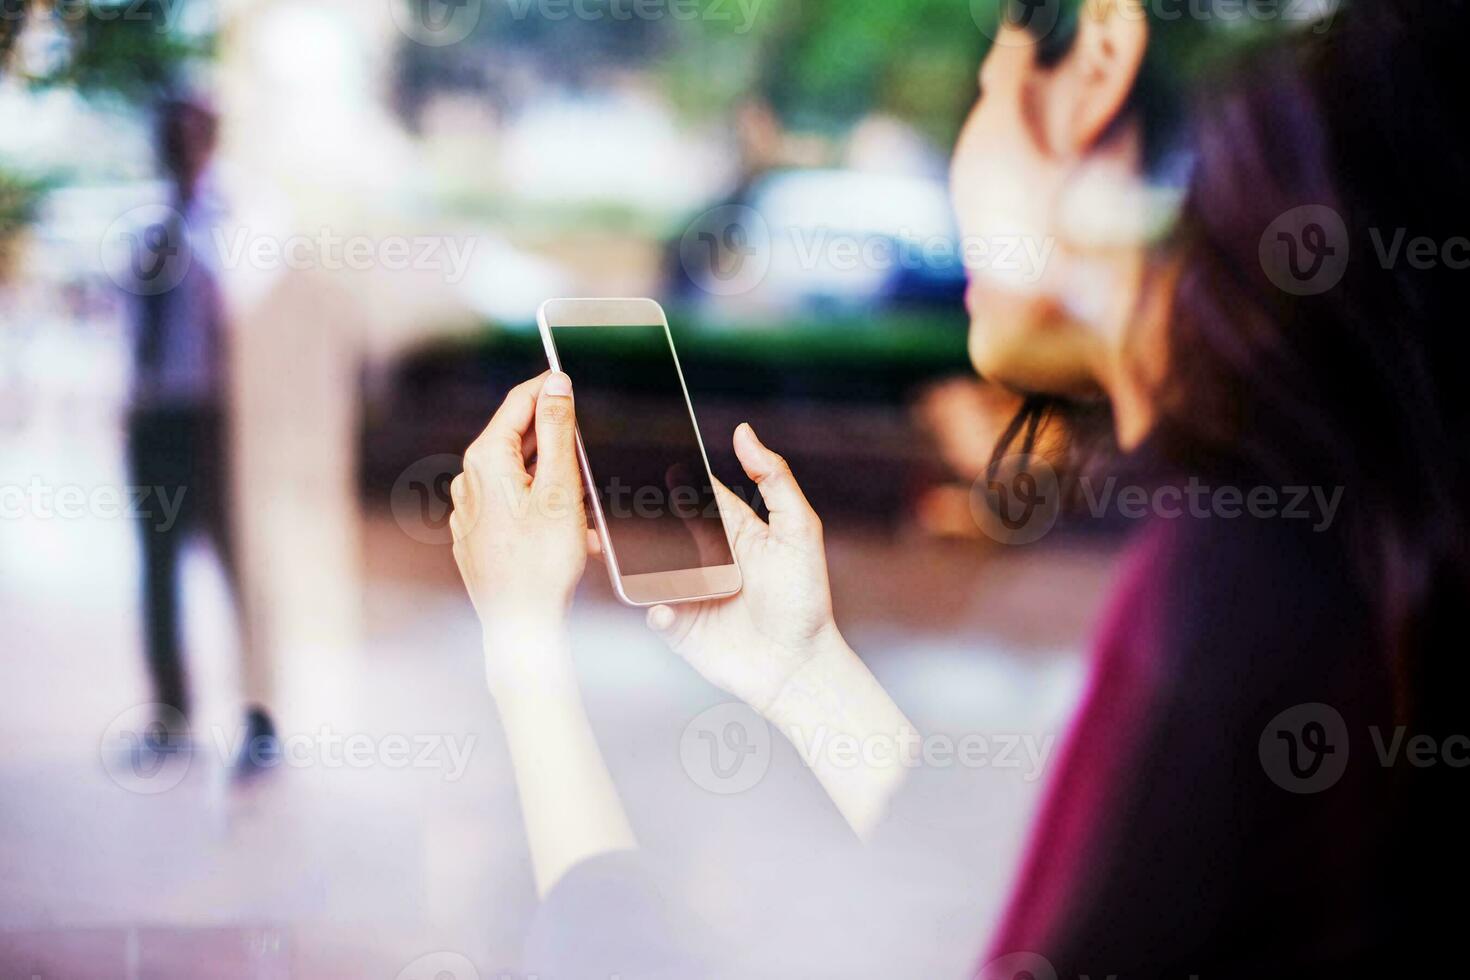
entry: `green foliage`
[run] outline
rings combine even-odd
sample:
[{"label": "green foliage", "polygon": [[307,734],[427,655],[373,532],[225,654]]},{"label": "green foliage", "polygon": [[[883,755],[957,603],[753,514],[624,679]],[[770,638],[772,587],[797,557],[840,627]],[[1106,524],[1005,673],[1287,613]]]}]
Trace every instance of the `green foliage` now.
[{"label": "green foliage", "polygon": [[[81,0],[66,0],[60,3],[42,3],[37,0],[0,0],[0,72],[20,74],[37,87],[70,86],[87,95],[120,96],[129,102],[144,103],[174,85],[190,61],[212,55],[212,39],[184,39],[172,29],[181,0],[130,0],[126,4]],[[43,68],[22,64],[19,40],[27,24],[35,26],[43,20],[65,32],[66,48],[62,56]]]},{"label": "green foliage", "polygon": [[[885,364],[900,370],[939,374],[967,369],[966,317],[961,310],[927,313],[884,312],[849,318],[834,317],[781,319],[777,321],[734,326],[702,320],[695,312],[672,307],[669,311],[681,358],[728,363],[740,362],[770,366],[797,365],[821,370],[859,364]],[[488,355],[541,357],[542,347],[535,325],[487,323],[473,343]],[[595,344],[626,358],[632,353],[628,339],[614,330],[598,336]]]},{"label": "green foliage", "polygon": [[899,112],[941,140],[948,138],[959,123],[959,114],[974,95],[973,77],[985,40],[971,18],[968,4],[957,0],[799,0],[782,4],[786,19],[770,51],[764,83],[768,99],[785,118],[808,123],[844,123],[871,109]]},{"label": "green foliage", "polygon": [[8,171],[0,165],[0,266],[4,262],[16,237],[35,220],[43,198],[52,185],[53,180],[33,177]]},{"label": "green foliage", "polygon": [[967,0],[763,0],[750,23],[700,20],[689,22],[667,68],[686,104],[693,93],[713,103],[728,103],[756,91],[792,126],[806,130],[839,132],[870,111],[892,112],[910,121],[942,144],[952,138],[975,91],[974,73],[986,40],[971,16]]},{"label": "green foliage", "polygon": [[[212,55],[212,38],[185,39],[171,29],[182,0],[130,0],[126,3],[72,0],[44,3],[37,0],[0,0],[0,74],[17,74],[35,88],[67,86],[87,96],[120,99],[124,107],[144,107],[176,86],[189,63]],[[19,233],[34,221],[44,194],[61,180],[57,177],[36,177],[8,172],[0,165],[0,260],[5,259]],[[60,31],[58,50],[39,64],[24,58],[22,36],[27,27]]]},{"label": "green foliage", "polygon": [[0,70],[5,65],[16,40],[23,29],[29,13],[30,0],[0,0]]},{"label": "green foliage", "polygon": [[[729,22],[702,20],[689,22],[668,66],[674,89],[688,103],[726,104],[756,89],[788,123],[800,129],[840,131],[869,111],[887,111],[910,121],[942,145],[948,145],[976,93],[975,74],[996,30],[1004,0],[762,0],[750,30],[739,33]],[[1152,84],[1182,90],[1214,64],[1261,41],[1310,27],[1297,19],[1303,9],[1281,0],[1112,0],[1128,9],[1147,11],[1151,26],[1150,65]],[[1062,50],[1075,31],[1084,0],[1061,0],[1059,21],[1039,50]]]}]

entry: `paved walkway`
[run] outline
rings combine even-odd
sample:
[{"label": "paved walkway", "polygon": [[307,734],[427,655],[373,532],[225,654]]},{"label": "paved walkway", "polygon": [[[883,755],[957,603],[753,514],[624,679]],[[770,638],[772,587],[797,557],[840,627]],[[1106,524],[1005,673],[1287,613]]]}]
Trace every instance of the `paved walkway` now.
[{"label": "paved walkway", "polygon": [[[0,720],[0,977],[462,977],[466,961],[482,979],[510,971],[534,898],[508,763],[481,675],[476,626],[446,551],[407,538],[386,514],[370,515],[364,532],[366,580],[361,649],[334,653],[290,652],[278,668],[290,697],[279,721],[292,749],[291,763],[243,787],[232,782],[224,762],[238,733],[237,680],[229,604],[213,557],[200,549],[186,563],[198,753],[147,780],[134,770],[122,733],[148,698],[139,644],[133,529],[127,520],[99,514],[69,519],[30,512],[0,520],[0,690],[8,696]],[[989,552],[964,544],[878,539],[837,527],[830,530],[836,601],[845,631],[925,732],[1059,733],[1079,685],[1078,649],[1109,568],[1108,556],[1069,550]],[[829,806],[787,745],[775,742],[769,771],[752,790],[730,797],[709,793],[681,766],[680,741],[691,718],[723,699],[646,634],[638,614],[612,603],[599,567],[591,570],[574,626],[588,703],[638,834],[679,856],[695,882],[747,854],[753,868],[777,852],[798,860],[831,825]],[[57,374],[53,387],[31,392],[23,410],[0,412],[0,485],[95,486],[122,481],[115,387],[72,384]],[[980,948],[1003,894],[1041,780],[992,769],[956,769],[953,799],[969,801],[935,826],[985,839],[990,859],[967,873],[988,899],[936,912],[934,934],[920,938],[937,968],[960,969]]]}]

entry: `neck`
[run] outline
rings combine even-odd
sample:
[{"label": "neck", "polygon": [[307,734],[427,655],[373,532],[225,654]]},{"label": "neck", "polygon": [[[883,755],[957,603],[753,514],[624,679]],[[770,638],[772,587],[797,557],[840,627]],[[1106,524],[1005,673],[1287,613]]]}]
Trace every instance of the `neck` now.
[{"label": "neck", "polygon": [[1113,410],[1115,433],[1119,446],[1125,450],[1132,450],[1142,443],[1153,427],[1154,417],[1150,400],[1144,386],[1135,375],[1120,363],[1116,370],[1102,380]]},{"label": "neck", "polygon": [[1125,316],[1120,322],[1125,324],[1112,335],[1117,339],[1103,354],[1096,368],[1097,376],[1112,405],[1116,437],[1120,448],[1133,450],[1150,434],[1156,422],[1155,393],[1163,382],[1167,369],[1167,334],[1174,277],[1167,269],[1163,275],[1140,275],[1141,299],[1130,316]]}]

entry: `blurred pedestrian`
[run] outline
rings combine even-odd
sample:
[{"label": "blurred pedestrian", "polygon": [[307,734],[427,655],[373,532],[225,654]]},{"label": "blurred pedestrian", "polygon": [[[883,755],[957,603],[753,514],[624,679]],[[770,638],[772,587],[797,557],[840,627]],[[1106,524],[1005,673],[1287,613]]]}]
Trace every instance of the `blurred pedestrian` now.
[{"label": "blurred pedestrian", "polygon": [[[162,218],[133,241],[134,400],[127,427],[130,476],[135,486],[151,488],[156,498],[175,502],[178,514],[170,521],[146,514],[138,525],[142,552],[145,647],[154,697],[161,706],[156,747],[172,750],[188,747],[185,723],[192,709],[180,633],[180,556],[191,531],[203,532],[214,549],[235,597],[242,658],[248,663],[253,650],[239,586],[239,570],[234,546],[228,413],[228,344],[226,314],[219,279],[204,238],[216,221],[205,178],[217,144],[218,118],[210,107],[194,98],[165,101],[158,113],[158,152],[171,186],[171,201]],[[238,764],[248,769],[258,768],[275,754],[275,734],[263,692],[255,691],[245,710],[246,735]],[[245,669],[247,679],[261,673]]]}]

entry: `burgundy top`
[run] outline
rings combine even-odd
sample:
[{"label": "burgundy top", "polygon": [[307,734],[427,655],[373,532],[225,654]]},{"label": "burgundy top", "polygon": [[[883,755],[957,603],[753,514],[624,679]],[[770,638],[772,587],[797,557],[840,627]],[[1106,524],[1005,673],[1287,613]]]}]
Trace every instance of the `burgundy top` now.
[{"label": "burgundy top", "polygon": [[[1309,521],[1183,517],[1143,526],[1130,547],[1095,642],[1089,686],[1050,781],[1008,909],[976,976],[984,978],[1179,977],[1343,976],[1403,963],[1449,938],[1426,930],[1425,909],[1432,901],[1416,883],[1423,866],[1427,811],[1410,807],[1409,781],[1429,770],[1379,758],[1395,741],[1393,676],[1348,563],[1341,530],[1314,531]],[[571,872],[543,906],[525,966],[558,977],[633,976],[784,976],[781,963],[763,962],[747,936],[738,958],[698,932],[701,914],[643,875],[634,857],[593,861]],[[874,942],[876,932],[855,921],[831,959]],[[872,974],[920,975],[923,968],[881,963],[875,953]],[[773,905],[813,899],[795,889],[766,897]],[[883,906],[889,915],[900,905],[890,885]],[[984,819],[976,814],[971,835],[984,842]],[[845,966],[832,975],[868,975]],[[1458,825],[1442,816],[1435,828]]]},{"label": "burgundy top", "polygon": [[1395,931],[1393,851],[1401,817],[1402,774],[1375,757],[1375,732],[1388,745],[1394,731],[1392,674],[1348,570],[1340,537],[1286,521],[1215,518],[1156,521],[1131,550],[1098,635],[1091,682],[1034,831],[1019,881],[981,976],[1140,976],[1256,976],[1347,967],[1391,954]]}]

